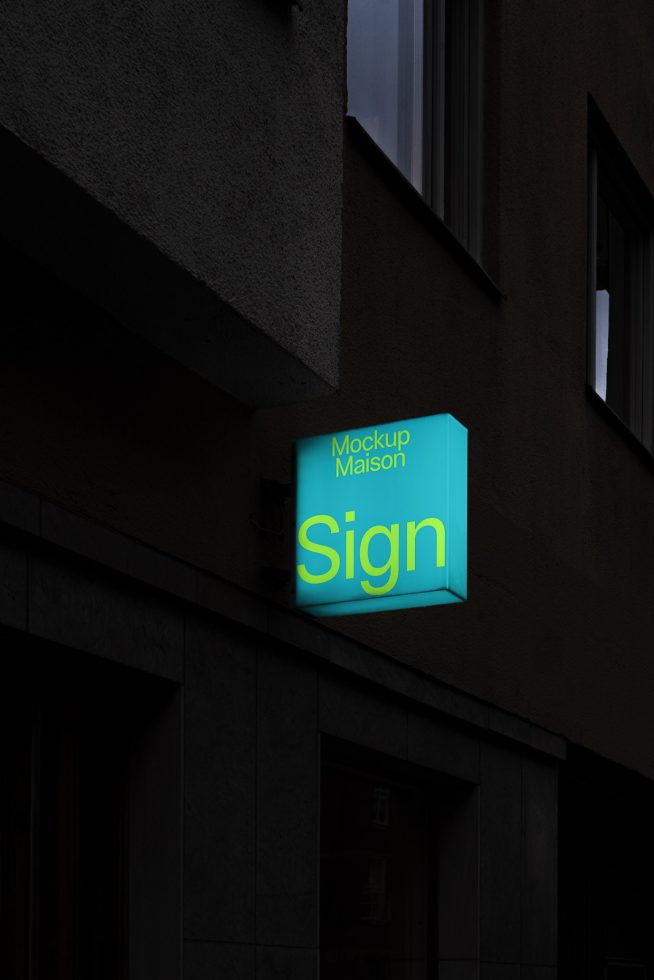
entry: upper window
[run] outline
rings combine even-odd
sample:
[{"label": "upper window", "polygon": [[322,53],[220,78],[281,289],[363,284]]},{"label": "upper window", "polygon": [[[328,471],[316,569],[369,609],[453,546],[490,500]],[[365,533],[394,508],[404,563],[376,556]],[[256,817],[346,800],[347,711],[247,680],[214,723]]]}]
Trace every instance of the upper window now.
[{"label": "upper window", "polygon": [[590,205],[589,209],[590,279],[589,315],[590,324],[589,383],[594,390],[651,453],[654,449],[652,422],[654,403],[654,202],[631,165],[603,123],[594,124],[590,153]]},{"label": "upper window", "polygon": [[477,260],[481,257],[481,106],[482,102],[481,27],[482,0],[348,0],[348,109]]}]

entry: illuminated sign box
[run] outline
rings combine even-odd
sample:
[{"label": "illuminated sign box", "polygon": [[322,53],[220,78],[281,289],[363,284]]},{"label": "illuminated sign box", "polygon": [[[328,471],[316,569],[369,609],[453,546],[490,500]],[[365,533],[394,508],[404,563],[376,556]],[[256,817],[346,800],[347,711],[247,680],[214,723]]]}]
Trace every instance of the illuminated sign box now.
[{"label": "illuminated sign box", "polygon": [[459,602],[467,597],[467,429],[447,413],[300,439],[297,444],[296,605],[315,616],[344,615]]}]

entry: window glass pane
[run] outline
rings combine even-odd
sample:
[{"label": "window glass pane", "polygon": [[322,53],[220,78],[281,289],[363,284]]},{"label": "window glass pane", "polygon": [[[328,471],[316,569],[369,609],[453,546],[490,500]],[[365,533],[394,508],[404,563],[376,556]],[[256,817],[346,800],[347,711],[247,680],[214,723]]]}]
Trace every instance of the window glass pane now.
[{"label": "window glass pane", "polygon": [[637,243],[635,234],[625,228],[625,223],[618,218],[615,207],[609,205],[605,197],[599,195],[597,203],[597,250],[595,309],[595,368],[594,389],[627,424],[633,425],[636,420],[632,418],[634,397],[633,387],[635,382],[632,343],[633,318],[635,314],[634,299],[640,284],[634,280],[638,270],[632,260]]},{"label": "window glass pane", "polygon": [[610,310],[610,295],[607,289],[597,289],[596,294],[595,310],[596,328],[595,371],[595,389],[602,399],[606,400],[607,369],[608,363],[609,318]]},{"label": "window glass pane", "polygon": [[422,191],[422,152],[423,0],[350,0],[348,8],[348,112],[356,118],[375,141],[411,181],[418,190]]},{"label": "window glass pane", "polygon": [[595,308],[595,366],[594,389],[606,401],[609,334],[609,321],[611,300],[609,288],[609,232],[608,209],[605,201],[600,196],[597,201],[596,281]]}]

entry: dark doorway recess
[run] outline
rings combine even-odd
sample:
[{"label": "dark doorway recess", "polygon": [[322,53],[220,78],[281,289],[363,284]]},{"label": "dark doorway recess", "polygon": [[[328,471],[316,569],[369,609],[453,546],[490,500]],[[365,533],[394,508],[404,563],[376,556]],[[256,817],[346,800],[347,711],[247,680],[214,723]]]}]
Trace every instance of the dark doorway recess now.
[{"label": "dark doorway recess", "polygon": [[3,977],[58,978],[86,977],[102,980],[125,977],[127,913],[126,850],[128,729],[125,725],[125,712],[116,693],[86,679],[83,683],[71,676],[49,672],[38,679],[14,678],[2,717],[2,833]]},{"label": "dark doorway recess", "polygon": [[568,764],[562,775],[560,791],[560,833],[559,980],[649,980],[654,974],[654,840],[652,836],[654,821],[654,793],[648,780],[582,751],[571,749]]}]

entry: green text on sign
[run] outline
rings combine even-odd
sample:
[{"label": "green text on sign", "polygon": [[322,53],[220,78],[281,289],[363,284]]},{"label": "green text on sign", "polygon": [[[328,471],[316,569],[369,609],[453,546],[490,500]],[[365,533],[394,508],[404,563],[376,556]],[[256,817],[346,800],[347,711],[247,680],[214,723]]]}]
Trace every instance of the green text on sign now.
[{"label": "green text on sign", "polygon": [[449,414],[441,414],[301,439],[297,445],[297,517],[296,603],[306,611],[320,616],[353,614],[465,601],[467,593],[467,429]]}]

